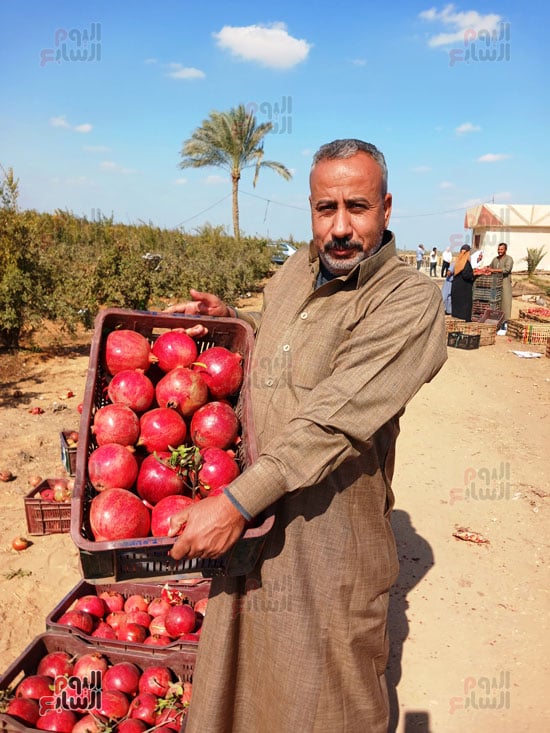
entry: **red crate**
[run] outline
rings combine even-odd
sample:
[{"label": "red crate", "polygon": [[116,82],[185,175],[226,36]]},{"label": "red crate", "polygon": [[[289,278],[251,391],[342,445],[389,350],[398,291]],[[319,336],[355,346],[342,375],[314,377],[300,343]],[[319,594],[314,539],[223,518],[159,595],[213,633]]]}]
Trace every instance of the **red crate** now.
[{"label": "red crate", "polygon": [[[35,674],[41,658],[50,652],[63,651],[75,656],[91,652],[98,652],[105,655],[110,663],[131,662],[138,666],[142,671],[149,667],[158,665],[167,666],[180,679],[185,682],[192,681],[196,658],[196,650],[171,650],[160,647],[151,647],[146,652],[142,649],[122,649],[114,647],[107,642],[92,644],[86,642],[76,636],[48,632],[35,638],[0,677],[0,694],[12,692],[25,676]],[[6,713],[0,713],[0,730],[4,733],[31,733],[35,731]],[[181,731],[186,727],[184,722]]]},{"label": "red crate", "polygon": [[[74,605],[77,600],[86,595],[99,595],[105,591],[116,591],[122,594],[125,600],[133,594],[141,594],[148,601],[160,597],[163,584],[139,583],[90,583],[82,579],[56,606],[46,617],[46,630],[58,633],[68,633],[76,635],[89,642],[98,641],[93,637],[88,635],[77,629],[58,623],[61,616]],[[198,601],[208,597],[210,591],[211,581],[200,578],[195,584],[176,582],[168,584],[171,590],[181,593],[183,597],[193,608]],[[109,646],[125,648],[150,649],[147,645],[115,640],[108,640]],[[199,643],[194,641],[181,642],[175,641],[164,648],[196,648]]]},{"label": "red crate", "polygon": [[242,470],[255,461],[258,452],[247,385],[250,379],[251,361],[254,339],[251,327],[244,321],[237,319],[204,317],[194,318],[173,314],[107,309],[100,312],[95,321],[79,434],[75,486],[73,496],[71,522],[71,535],[80,552],[80,560],[84,578],[91,581],[110,581],[180,579],[190,573],[201,572],[207,577],[220,574],[243,575],[251,571],[256,563],[274,519],[272,514],[267,513],[258,518],[254,526],[248,529],[228,554],[220,559],[173,559],[167,554],[175,539],[154,537],[101,542],[95,542],[88,522],[89,506],[95,492],[88,479],[87,470],[87,458],[97,445],[90,429],[96,410],[107,403],[106,390],[108,376],[103,368],[103,356],[106,337],[112,331],[122,328],[140,332],[152,343],[162,333],[173,328],[188,328],[199,323],[208,327],[208,335],[196,340],[200,353],[211,346],[223,346],[243,355],[244,382],[235,407],[241,423],[241,439],[236,457]]},{"label": "red crate", "polygon": [[28,533],[32,535],[44,535],[70,532],[71,524],[71,502],[65,503],[45,500],[41,498],[40,493],[43,489],[52,488],[56,482],[63,481],[67,484],[67,479],[61,478],[54,479],[50,478],[43,481],[24,498],[25,509]]}]

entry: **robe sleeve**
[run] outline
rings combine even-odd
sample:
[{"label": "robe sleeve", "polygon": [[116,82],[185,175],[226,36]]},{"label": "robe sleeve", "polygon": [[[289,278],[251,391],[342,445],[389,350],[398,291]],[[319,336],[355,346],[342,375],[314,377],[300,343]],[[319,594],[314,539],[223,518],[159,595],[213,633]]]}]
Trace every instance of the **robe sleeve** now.
[{"label": "robe sleeve", "polygon": [[416,279],[397,288],[370,313],[360,320],[335,354],[333,372],[310,390],[297,413],[263,449],[257,461],[228,486],[227,493],[248,516],[255,516],[285,494],[315,485],[348,460],[356,458],[368,450],[369,441],[378,430],[401,411],[422,385],[433,378],[447,358],[444,313],[441,295],[438,290]]}]

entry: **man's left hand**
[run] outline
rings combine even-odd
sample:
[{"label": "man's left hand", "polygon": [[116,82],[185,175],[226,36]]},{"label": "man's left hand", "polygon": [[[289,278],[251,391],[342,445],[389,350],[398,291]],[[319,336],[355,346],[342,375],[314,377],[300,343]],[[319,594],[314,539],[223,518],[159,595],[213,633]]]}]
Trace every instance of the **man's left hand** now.
[{"label": "man's left hand", "polygon": [[242,515],[225,495],[212,496],[191,505],[172,517],[170,524],[170,536],[176,536],[183,525],[185,525],[182,533],[178,537],[169,553],[174,559],[178,560],[184,557],[191,558],[217,558],[224,554],[232,547],[242,534],[246,521]]}]

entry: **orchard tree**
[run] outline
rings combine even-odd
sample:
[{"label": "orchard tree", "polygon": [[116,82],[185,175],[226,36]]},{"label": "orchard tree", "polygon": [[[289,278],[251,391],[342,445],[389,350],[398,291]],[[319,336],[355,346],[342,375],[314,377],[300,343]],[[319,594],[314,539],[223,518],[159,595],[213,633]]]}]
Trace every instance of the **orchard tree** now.
[{"label": "orchard tree", "polygon": [[238,193],[239,183],[243,169],[250,167],[255,169],[253,183],[255,187],[261,168],[269,168],[288,180],[292,177],[290,172],[281,162],[264,160],[264,137],[272,128],[272,122],[257,124],[255,116],[245,110],[244,104],[225,112],[213,111],[184,143],[180,153],[182,160],[179,164],[181,168],[197,168],[211,166],[226,169],[230,173],[232,185],[232,209],[234,238],[240,240]]}]

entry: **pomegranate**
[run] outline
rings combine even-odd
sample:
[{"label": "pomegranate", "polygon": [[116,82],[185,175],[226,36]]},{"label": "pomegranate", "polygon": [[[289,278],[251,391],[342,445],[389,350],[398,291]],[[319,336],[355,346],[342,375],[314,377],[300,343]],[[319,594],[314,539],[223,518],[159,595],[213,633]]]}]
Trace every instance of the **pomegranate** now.
[{"label": "pomegranate", "polygon": [[40,674],[35,674],[26,676],[17,686],[15,692],[16,697],[28,698],[38,700],[42,697],[51,695],[51,687],[53,684],[53,678],[49,676]]},{"label": "pomegranate", "polygon": [[29,727],[34,728],[39,716],[39,705],[37,701],[30,698],[17,697],[12,699],[7,703],[6,713],[11,716],[24,725]]},{"label": "pomegranate", "polygon": [[89,479],[96,491],[100,492],[108,488],[117,488],[130,489],[134,484],[138,475],[138,462],[130,447],[119,443],[106,443],[93,450],[88,459],[88,473]]},{"label": "pomegranate", "polygon": [[147,730],[148,726],[145,722],[136,718],[127,718],[124,720],[119,722],[115,728],[115,733],[142,733]]},{"label": "pomegranate", "polygon": [[48,653],[40,659],[37,669],[37,675],[44,675],[55,678],[56,677],[68,676],[72,674],[73,667],[73,663],[71,655],[63,651],[57,651]]},{"label": "pomegranate", "polygon": [[156,709],[158,697],[150,693],[139,693],[132,701],[128,713],[128,717],[142,720],[150,726],[154,726],[156,721],[157,713]]},{"label": "pomegranate", "polygon": [[165,697],[172,684],[173,678],[171,670],[165,666],[160,665],[148,667],[144,670],[139,680],[139,693],[147,692],[155,695],[158,697]]},{"label": "pomegranate", "polygon": [[101,694],[101,704],[92,712],[104,716],[109,720],[118,720],[125,717],[129,711],[130,702],[127,696],[122,692],[118,690],[103,690]]},{"label": "pomegranate", "polygon": [[148,646],[166,646],[172,643],[172,639],[168,636],[164,634],[165,635],[157,634],[152,634],[145,639],[144,644]]},{"label": "pomegranate", "polygon": [[77,629],[81,630],[86,634],[91,634],[94,627],[94,619],[89,613],[75,609],[70,609],[61,615],[58,620],[57,623]]},{"label": "pomegranate", "polygon": [[168,536],[170,525],[170,518],[187,506],[193,503],[192,499],[186,496],[178,495],[170,495],[160,500],[153,508],[151,514],[151,532],[154,537],[164,537]]},{"label": "pomegranate", "polygon": [[190,431],[192,441],[197,447],[202,448],[216,447],[222,449],[227,449],[234,443],[237,437],[239,428],[239,422],[234,410],[227,402],[215,401],[208,403],[196,411],[191,420]]},{"label": "pomegranate", "polygon": [[124,605],[124,611],[128,613],[138,611],[147,611],[148,606],[148,602],[142,594],[138,593],[133,593],[126,598]]},{"label": "pomegranate", "polygon": [[171,454],[166,451],[162,451],[148,456],[142,462],[137,479],[136,489],[140,497],[154,506],[162,499],[169,495],[182,494],[184,493],[185,484],[183,478],[179,475],[177,471],[168,464]]},{"label": "pomegranate", "polygon": [[82,678],[86,678],[91,681],[92,676],[92,672],[103,674],[107,669],[109,665],[106,657],[99,652],[89,652],[79,656],[74,662],[73,671],[73,675]]},{"label": "pomegranate", "polygon": [[196,602],[194,607],[195,613],[200,615],[204,617],[205,615],[208,602],[208,597],[203,597],[205,598],[200,599]]},{"label": "pomegranate", "polygon": [[156,597],[151,600],[148,606],[147,611],[150,616],[154,617],[165,614],[169,608],[170,605],[167,601],[160,597]]},{"label": "pomegranate", "polygon": [[198,351],[195,341],[186,333],[184,329],[174,329],[160,335],[154,343],[151,350],[158,360],[158,365],[162,371],[168,372],[178,366],[187,367],[191,365],[196,359]]},{"label": "pomegranate", "polygon": [[107,609],[105,602],[98,595],[92,594],[85,594],[77,599],[74,605],[74,609],[86,612],[96,618],[100,619],[105,616]]},{"label": "pomegranate", "polygon": [[196,410],[208,401],[208,387],[200,374],[188,368],[182,367],[175,367],[164,376],[157,384],[155,390],[156,399],[159,406],[173,408],[185,417],[191,416]]},{"label": "pomegranate", "polygon": [[141,416],[140,421],[140,432],[138,445],[144,446],[149,453],[156,451],[167,451],[171,446],[176,447],[180,445],[184,442],[187,432],[186,425],[181,415],[174,410],[164,407],[159,407],[148,411]]},{"label": "pomegranate", "polygon": [[50,710],[40,715],[36,723],[36,728],[39,730],[52,731],[56,733],[71,733],[78,719],[76,714],[69,710],[62,709],[60,710]]},{"label": "pomegranate", "polygon": [[105,361],[107,369],[112,376],[121,371],[131,369],[139,369],[146,371],[151,363],[156,362],[156,357],[152,354],[150,345],[147,339],[141,334],[135,331],[122,329],[109,333],[106,339],[105,348]]},{"label": "pomegranate", "polygon": [[123,595],[120,592],[112,590],[107,590],[102,592],[98,595],[104,602],[110,612],[123,610],[125,600]]},{"label": "pomegranate", "polygon": [[153,617],[149,627],[149,631],[151,635],[155,635],[164,636],[168,633],[166,631],[165,620],[165,616],[168,609],[164,613]]},{"label": "pomegranate", "polygon": [[102,690],[118,690],[131,696],[137,693],[140,680],[141,672],[139,668],[134,664],[130,662],[119,662],[111,666],[104,674],[102,678]]},{"label": "pomegranate", "polygon": [[144,374],[143,370],[135,369],[137,370],[123,370],[117,373],[112,379],[108,386],[108,396],[111,402],[128,406],[134,411],[138,413],[144,412],[150,408],[155,397],[155,389],[149,377]]},{"label": "pomegranate", "polygon": [[30,544],[29,540],[23,537],[19,536],[12,539],[12,548],[18,552],[22,551],[28,548]]},{"label": "pomegranate", "polygon": [[116,639],[117,637],[114,628],[105,621],[100,620],[91,635],[93,638],[106,639]]},{"label": "pomegranate", "polygon": [[138,643],[140,644],[144,642],[148,635],[148,631],[146,627],[139,624],[128,621],[121,625],[117,632],[117,639],[133,643]]},{"label": "pomegranate", "polygon": [[210,495],[212,490],[220,489],[226,486],[234,480],[240,473],[240,469],[236,461],[228,452],[216,447],[209,447],[201,450],[202,464],[198,472],[199,488],[200,492],[203,497]]},{"label": "pomegranate", "polygon": [[104,490],[92,499],[90,507],[90,524],[95,540],[99,542],[133,538],[147,537],[150,529],[150,512],[136,495],[125,489],[114,488]]},{"label": "pomegranate", "polygon": [[139,436],[140,425],[138,416],[130,408],[125,405],[117,404],[110,404],[102,407],[95,413],[91,430],[95,437],[99,446],[108,443],[118,443],[126,446],[135,444]]},{"label": "pomegranate", "polygon": [[182,603],[171,607],[167,613],[165,619],[166,630],[168,635],[174,639],[179,637],[183,634],[194,630],[196,625],[195,611],[190,604]]},{"label": "pomegranate", "polygon": [[121,626],[125,624],[127,620],[127,616],[126,612],[122,611],[113,611],[107,615],[105,620],[108,625],[112,627],[117,634]]},{"label": "pomegranate", "polygon": [[200,354],[198,361],[193,368],[200,373],[208,386],[211,396],[215,399],[221,399],[235,394],[241,386],[243,379],[242,356],[220,346],[213,346]]},{"label": "pomegranate", "polygon": [[148,629],[150,625],[152,618],[146,611],[135,610],[127,612],[127,623],[135,623],[144,627]]},{"label": "pomegranate", "polygon": [[184,706],[180,704],[175,703],[164,708],[157,716],[157,726],[156,731],[169,731],[169,733],[173,733],[173,731],[180,731],[183,721],[184,716],[186,713]]},{"label": "pomegranate", "polygon": [[102,716],[95,714],[88,713],[81,717],[72,729],[72,733],[104,733],[108,728],[106,724],[107,720]]}]

